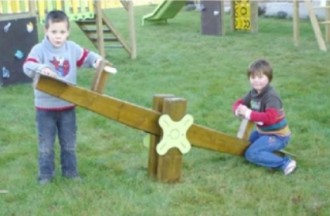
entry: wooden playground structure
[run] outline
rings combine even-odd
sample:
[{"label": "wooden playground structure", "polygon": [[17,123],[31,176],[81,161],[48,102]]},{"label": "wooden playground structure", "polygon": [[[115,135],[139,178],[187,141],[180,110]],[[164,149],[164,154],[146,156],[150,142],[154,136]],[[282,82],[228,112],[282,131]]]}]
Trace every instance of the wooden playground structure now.
[{"label": "wooden playground structure", "polygon": [[[230,1],[222,0],[196,0],[194,4],[199,4],[201,9],[202,19],[201,26],[202,34],[219,35],[225,35],[224,12],[225,4],[230,5],[231,16],[230,22],[231,30],[236,31],[246,31],[254,33],[258,32],[258,6],[259,2],[254,0],[234,0]],[[293,37],[294,46],[298,46],[300,42],[299,33],[299,8],[300,4],[304,4],[308,12],[308,15],[314,32],[316,40],[320,50],[327,51],[327,44],[330,40],[330,0],[319,0],[320,4],[319,6],[314,4],[313,0],[293,0],[291,1],[286,1],[292,3]],[[186,3],[173,0],[163,0],[154,10],[153,12],[145,15],[142,19],[142,25],[146,21],[167,23],[167,20],[175,17]],[[325,20],[320,20],[316,15],[315,10],[325,10]],[[269,0],[259,1],[265,3],[271,3],[277,1]],[[324,35],[323,37],[322,28],[324,24]]]},{"label": "wooden playground structure", "polygon": [[[327,51],[327,44],[330,40],[330,4],[329,0],[322,0],[320,1],[320,5],[318,6],[313,5],[313,4],[312,0],[304,0],[303,2],[305,5],[308,11],[309,16],[313,29],[315,36],[319,49],[323,51]],[[295,45],[299,46],[299,2],[301,1],[295,0],[294,1],[294,17],[293,15],[294,23],[293,28]],[[324,10],[325,12],[325,17],[323,21],[319,19],[316,15],[315,10]],[[322,25],[324,25],[324,35],[322,32]]]},{"label": "wooden playground structure", "polygon": [[[133,59],[137,58],[135,29],[134,20],[134,12],[133,1],[121,0],[109,1],[87,0],[67,0],[69,1],[57,0],[50,1],[44,0],[36,0],[38,1],[26,0],[22,1],[18,0],[2,0],[0,3],[0,20],[7,20],[24,18],[29,17],[37,17],[40,22],[43,22],[48,11],[55,9],[62,10],[66,12],[70,20],[76,22],[79,27],[82,31],[98,50],[101,55],[105,57],[106,53],[106,48],[115,48],[119,47],[125,49],[129,56]],[[125,39],[106,15],[104,9],[115,7],[119,7],[121,5],[127,11],[128,17],[129,39],[125,40]]]},{"label": "wooden playground structure", "polygon": [[[308,12],[308,14],[315,36],[319,49],[323,51],[327,51],[327,44],[330,40],[330,4],[329,0],[321,0],[319,6],[314,5],[312,0],[295,0],[291,1],[293,5],[293,13],[292,17],[293,21],[293,41],[295,46],[298,46],[300,42],[299,33],[299,5],[304,4]],[[246,0],[235,1],[235,0],[231,2],[232,13],[231,14],[231,26],[233,30],[244,30],[254,32],[258,32],[258,1]],[[316,15],[315,10],[325,10],[325,20],[320,20]],[[324,25],[324,35],[322,32],[322,25]],[[270,0],[271,1],[263,1],[266,2],[274,2]]]}]

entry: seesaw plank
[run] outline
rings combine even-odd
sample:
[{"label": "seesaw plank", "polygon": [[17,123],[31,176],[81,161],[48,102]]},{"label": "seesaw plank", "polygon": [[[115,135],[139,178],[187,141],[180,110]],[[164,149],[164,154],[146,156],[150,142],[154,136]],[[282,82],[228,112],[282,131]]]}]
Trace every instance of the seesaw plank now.
[{"label": "seesaw plank", "polygon": [[[144,131],[151,134],[157,135],[161,135],[161,129],[158,123],[161,113],[153,110],[149,109],[102,94],[76,86],[67,84],[63,82],[50,78],[41,75],[34,85],[39,90],[68,101],[84,108],[121,123],[133,128]],[[241,156],[248,145],[248,142],[237,138],[197,124],[193,124],[188,131],[187,134],[188,139],[193,146],[210,150]]]}]

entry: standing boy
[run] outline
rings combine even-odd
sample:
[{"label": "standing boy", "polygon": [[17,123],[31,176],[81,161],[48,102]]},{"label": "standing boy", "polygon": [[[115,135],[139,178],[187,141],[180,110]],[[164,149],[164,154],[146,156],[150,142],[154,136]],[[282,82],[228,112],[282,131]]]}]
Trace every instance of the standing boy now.
[{"label": "standing boy", "polygon": [[[38,131],[39,159],[39,169],[38,180],[40,184],[45,184],[51,181],[55,174],[54,151],[54,144],[57,135],[61,149],[60,155],[61,157],[61,165],[62,175],[68,178],[75,179],[79,178],[77,167],[76,154],[76,122],[75,105],[35,89],[34,89],[36,113],[36,122]],[[67,16],[63,11],[53,10],[47,14],[45,22],[45,38],[38,44],[33,47],[26,59],[23,66],[24,73],[30,77],[35,78],[36,74],[39,73],[47,76],[56,77],[71,83],[76,83],[77,75],[77,68],[82,66],[87,67],[97,67],[102,58],[98,54],[88,51],[72,41],[68,41],[70,24]]]},{"label": "standing boy", "polygon": [[249,67],[247,73],[252,89],[242,98],[236,101],[233,106],[233,111],[236,116],[245,118],[255,123],[256,129],[250,135],[249,141],[251,143],[244,155],[247,160],[254,164],[269,168],[273,168],[281,170],[287,175],[293,172],[296,167],[296,161],[287,156],[281,157],[274,152],[285,148],[290,140],[291,134],[286,118],[281,99],[275,90],[270,84],[273,76],[271,64],[268,61],[261,59],[252,63]]}]

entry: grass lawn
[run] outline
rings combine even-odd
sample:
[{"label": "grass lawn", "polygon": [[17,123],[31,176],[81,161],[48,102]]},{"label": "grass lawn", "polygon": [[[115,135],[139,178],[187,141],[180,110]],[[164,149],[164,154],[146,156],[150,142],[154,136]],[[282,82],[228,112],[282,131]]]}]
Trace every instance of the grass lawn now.
[{"label": "grass lawn", "polygon": [[[226,35],[221,37],[200,35],[200,13],[183,11],[166,25],[139,24],[142,16],[153,10],[155,6],[142,6],[135,9],[138,58],[132,61],[122,49],[108,49],[108,58],[117,68],[119,73],[109,78],[105,94],[151,109],[153,94],[167,93],[186,98],[188,102],[188,113],[194,116],[195,123],[235,136],[240,122],[231,113],[231,104],[250,88],[245,72],[249,63],[257,58],[266,58],[272,62],[274,69],[273,83],[283,100],[293,137],[287,149],[297,155],[298,169],[293,175],[285,176],[280,172],[272,172],[248,163],[241,157],[194,148],[183,157],[182,180],[176,184],[162,184],[150,178],[147,173],[148,149],[142,142],[146,134],[83,109],[77,108],[78,126],[78,163],[83,182],[72,182],[61,177],[59,166],[59,148],[56,144],[56,179],[50,184],[41,187],[37,183],[37,141],[34,117],[33,92],[30,84],[16,85],[0,89],[0,190],[8,190],[8,193],[0,193],[0,215],[87,215],[270,215],[330,215],[330,176],[329,161],[330,113],[329,109],[330,53],[319,51],[309,21],[301,21],[300,47],[294,47],[292,39],[292,21],[260,17],[259,33],[231,32],[229,26],[229,16],[226,15]],[[114,9],[106,12],[123,34],[127,36],[127,19],[122,9]],[[96,50],[74,24],[70,38],[90,49]],[[90,88],[94,71],[83,69],[79,75],[79,86]]]}]

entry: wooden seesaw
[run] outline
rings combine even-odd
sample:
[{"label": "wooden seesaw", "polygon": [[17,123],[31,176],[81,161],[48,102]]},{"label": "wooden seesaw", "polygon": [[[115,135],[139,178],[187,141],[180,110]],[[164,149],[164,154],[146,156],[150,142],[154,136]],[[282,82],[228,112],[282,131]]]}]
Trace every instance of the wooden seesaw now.
[{"label": "wooden seesaw", "polygon": [[[197,124],[193,124],[191,118],[185,114],[186,110],[186,100],[172,95],[155,95],[153,101],[153,109],[146,108],[103,94],[103,90],[110,72],[116,71],[103,61],[97,69],[91,90],[86,89],[52,78],[40,74],[35,80],[34,86],[39,90],[65,100],[113,120],[142,131],[151,134],[150,142],[148,166],[148,174],[163,182],[175,182],[180,181],[182,157],[182,152],[186,153],[190,148],[190,144],[195,147],[241,156],[249,144],[246,138],[248,133],[251,128],[248,124],[242,125],[239,131],[238,138],[226,134]],[[158,145],[163,137],[167,137],[166,144],[162,143],[162,150]],[[160,124],[164,125],[161,128]],[[190,141],[187,144],[186,140]]]}]

